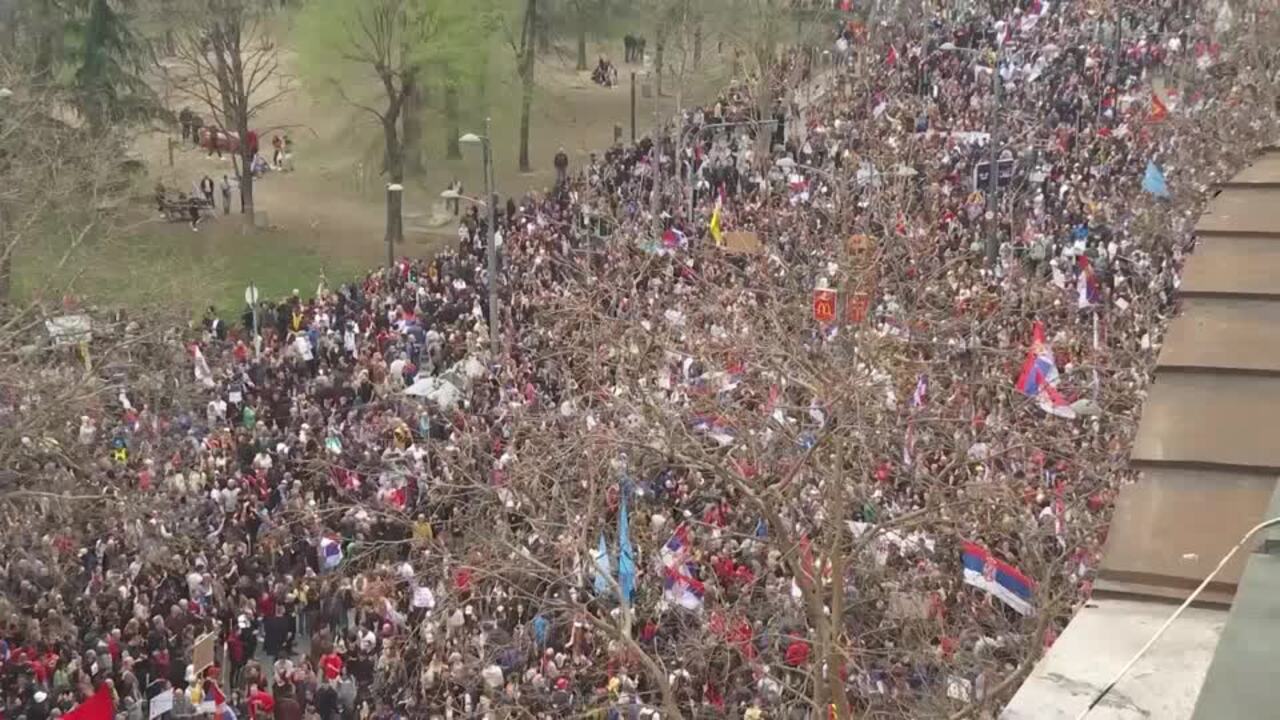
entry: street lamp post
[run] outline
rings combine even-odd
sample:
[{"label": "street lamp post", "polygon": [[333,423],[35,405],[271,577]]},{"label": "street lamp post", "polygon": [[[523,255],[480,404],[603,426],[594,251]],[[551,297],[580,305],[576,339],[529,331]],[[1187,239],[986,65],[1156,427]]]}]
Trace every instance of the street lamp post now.
[{"label": "street lamp post", "polygon": [[[387,262],[388,270],[394,272],[392,269],[395,263],[394,258],[394,235],[389,231],[386,238]],[[403,185],[399,183],[389,183],[386,188],[390,201],[390,196],[395,195],[399,195],[403,193]]]},{"label": "street lamp post", "polygon": [[499,337],[499,324],[500,320],[498,290],[498,258],[496,242],[496,216],[497,197],[494,186],[492,153],[490,134],[490,118],[485,119],[485,135],[479,136],[469,132],[460,138],[460,142],[470,144],[480,143],[483,151],[484,178],[486,197],[485,201],[488,207],[487,238],[487,263],[489,310],[488,320],[490,340],[490,349],[493,362],[497,363],[500,348]]},{"label": "street lamp post", "polygon": [[997,263],[999,242],[997,217],[998,209],[999,178],[998,163],[1000,143],[998,139],[1000,128],[998,114],[1001,98],[1001,87],[1000,68],[1003,52],[1000,44],[992,72],[993,92],[993,100],[991,108],[990,123],[990,186],[987,201],[988,212],[992,215],[986,250],[988,264],[994,272]]}]

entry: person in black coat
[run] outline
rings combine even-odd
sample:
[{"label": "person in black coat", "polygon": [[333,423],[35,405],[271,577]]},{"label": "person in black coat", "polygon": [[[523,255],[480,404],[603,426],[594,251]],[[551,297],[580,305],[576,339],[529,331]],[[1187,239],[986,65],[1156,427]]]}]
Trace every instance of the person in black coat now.
[{"label": "person in black coat", "polygon": [[294,635],[293,618],[285,616],[283,605],[277,604],[275,615],[264,620],[264,639],[263,648],[266,653],[276,659],[286,656],[290,650]]},{"label": "person in black coat", "polygon": [[317,713],[319,714],[321,720],[338,720],[340,713],[337,691],[333,684],[327,682],[320,685],[316,692],[314,701]]}]

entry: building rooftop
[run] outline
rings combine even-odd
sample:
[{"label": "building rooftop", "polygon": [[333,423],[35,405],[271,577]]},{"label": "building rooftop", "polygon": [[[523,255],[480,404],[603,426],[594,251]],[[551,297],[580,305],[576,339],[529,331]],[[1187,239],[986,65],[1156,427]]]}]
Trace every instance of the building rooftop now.
[{"label": "building rooftop", "polygon": [[[1165,336],[1130,457],[1140,479],[1120,491],[1091,602],[1076,616],[1000,717],[1004,720],[1075,718],[1256,523],[1280,515],[1280,443],[1273,433],[1275,408],[1280,406],[1280,152],[1273,148],[1219,189],[1197,226],[1198,246],[1186,263],[1179,292],[1181,308]],[[1280,652],[1280,531],[1251,540],[1090,715],[1088,720],[1154,718],[1164,720],[1241,720],[1280,716],[1280,685],[1269,677]]]}]

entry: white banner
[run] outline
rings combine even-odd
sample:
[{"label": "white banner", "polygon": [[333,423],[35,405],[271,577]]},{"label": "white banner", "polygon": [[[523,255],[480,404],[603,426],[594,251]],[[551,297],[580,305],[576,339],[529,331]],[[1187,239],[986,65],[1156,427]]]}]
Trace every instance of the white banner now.
[{"label": "white banner", "polygon": [[174,693],[171,688],[150,699],[149,707],[149,718],[152,720],[168,712],[172,711],[174,704]]}]

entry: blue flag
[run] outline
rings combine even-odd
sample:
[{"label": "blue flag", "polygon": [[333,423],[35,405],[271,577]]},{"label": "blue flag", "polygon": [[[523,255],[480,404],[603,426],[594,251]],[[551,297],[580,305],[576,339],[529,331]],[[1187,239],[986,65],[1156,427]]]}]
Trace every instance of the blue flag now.
[{"label": "blue flag", "polygon": [[536,644],[540,648],[546,645],[548,637],[549,625],[549,621],[540,614],[533,619],[532,624]]},{"label": "blue flag", "polygon": [[596,564],[596,571],[594,581],[594,588],[597,594],[603,594],[608,591],[609,585],[608,577],[612,572],[612,565],[609,555],[604,533],[602,531],[599,536],[599,543],[595,558]]},{"label": "blue flag", "polygon": [[627,494],[624,490],[621,497],[621,504],[618,519],[618,537],[619,549],[618,572],[618,582],[620,590],[620,598],[623,603],[630,603],[633,597],[636,578],[636,569],[633,551],[629,537],[629,527]]},{"label": "blue flag", "polygon": [[1143,189],[1154,196],[1162,198],[1171,198],[1166,181],[1162,171],[1153,161],[1149,161],[1145,173],[1143,181]]}]

